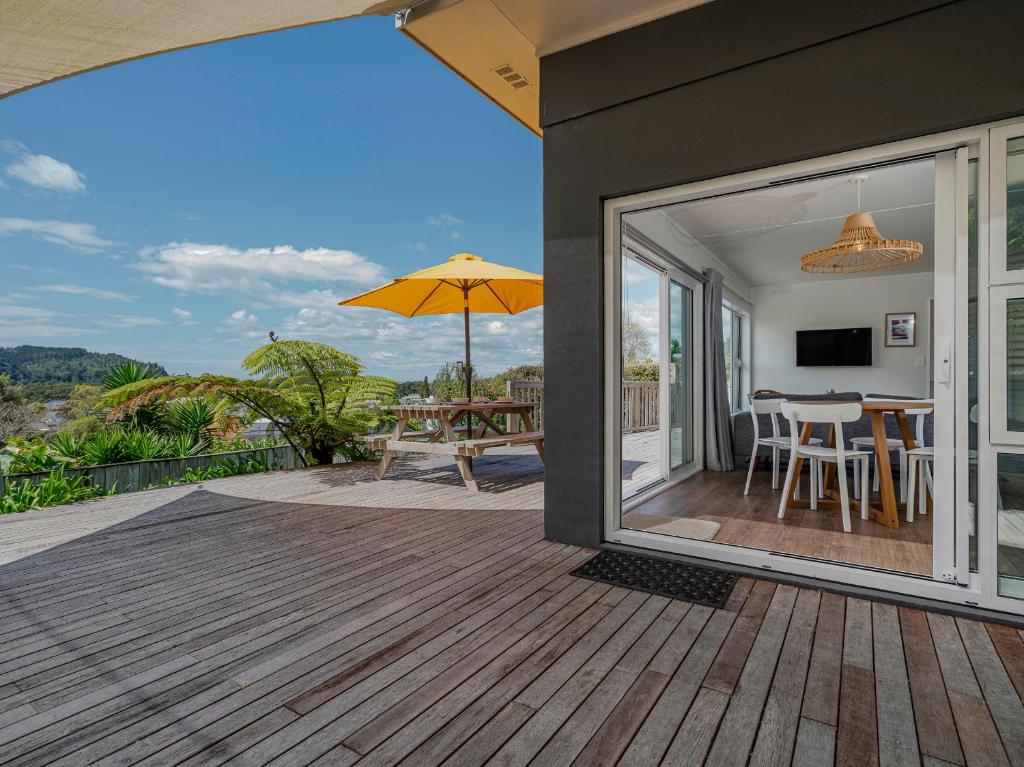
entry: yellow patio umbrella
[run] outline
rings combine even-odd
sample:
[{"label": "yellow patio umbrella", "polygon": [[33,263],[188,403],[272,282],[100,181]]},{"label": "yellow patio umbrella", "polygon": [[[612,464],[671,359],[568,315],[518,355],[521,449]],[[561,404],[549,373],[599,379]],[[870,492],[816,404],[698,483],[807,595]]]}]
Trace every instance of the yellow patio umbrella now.
[{"label": "yellow patio umbrella", "polygon": [[409,274],[373,290],[339,302],[340,306],[359,306],[379,308],[396,312],[408,317],[460,313],[464,314],[466,397],[472,397],[472,374],[470,344],[470,313],[503,313],[512,315],[543,304],[543,277],[537,274],[489,262],[474,254],[462,253],[450,257],[445,263]]}]

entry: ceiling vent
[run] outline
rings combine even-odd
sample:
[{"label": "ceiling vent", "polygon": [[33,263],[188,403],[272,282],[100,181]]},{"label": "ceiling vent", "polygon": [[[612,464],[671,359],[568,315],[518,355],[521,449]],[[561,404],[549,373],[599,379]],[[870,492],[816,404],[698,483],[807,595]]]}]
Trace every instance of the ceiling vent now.
[{"label": "ceiling vent", "polygon": [[491,70],[514,89],[518,90],[529,86],[531,83],[510,65],[507,64]]}]

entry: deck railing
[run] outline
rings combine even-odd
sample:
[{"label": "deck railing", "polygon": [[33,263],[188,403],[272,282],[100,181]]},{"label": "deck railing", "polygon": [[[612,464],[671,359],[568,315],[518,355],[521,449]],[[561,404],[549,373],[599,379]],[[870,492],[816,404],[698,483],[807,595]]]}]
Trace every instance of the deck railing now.
[{"label": "deck railing", "polygon": [[[65,476],[85,475],[93,487],[116,488],[119,493],[132,492],[163,484],[169,480],[181,480],[187,470],[196,470],[216,466],[218,460],[242,460],[255,458],[261,460],[271,469],[289,469],[301,467],[301,461],[292,446],[281,446],[177,458],[155,459],[65,469]],[[4,484],[28,480],[34,483],[43,482],[49,475],[49,471],[9,475],[0,479],[0,493],[5,492]]]},{"label": "deck railing", "polygon": [[622,398],[622,433],[628,433],[658,429],[659,403],[659,381],[623,381]]},{"label": "deck railing", "polygon": [[[622,428],[624,433],[654,430],[658,428],[659,409],[659,382],[655,381],[623,381],[622,400],[623,407]],[[520,401],[534,404],[534,421],[537,430],[543,430],[544,392],[544,383],[540,381],[507,381],[507,395]],[[510,431],[520,431],[520,425],[518,416],[509,416],[508,425]]]}]

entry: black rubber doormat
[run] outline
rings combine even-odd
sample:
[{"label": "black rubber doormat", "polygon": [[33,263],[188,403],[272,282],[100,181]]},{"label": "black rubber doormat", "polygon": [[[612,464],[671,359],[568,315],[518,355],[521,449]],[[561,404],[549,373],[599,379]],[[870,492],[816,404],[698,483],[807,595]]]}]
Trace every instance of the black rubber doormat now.
[{"label": "black rubber doormat", "polygon": [[613,551],[602,551],[570,573],[571,575],[613,585],[718,608],[724,606],[738,579],[737,574],[645,556]]}]

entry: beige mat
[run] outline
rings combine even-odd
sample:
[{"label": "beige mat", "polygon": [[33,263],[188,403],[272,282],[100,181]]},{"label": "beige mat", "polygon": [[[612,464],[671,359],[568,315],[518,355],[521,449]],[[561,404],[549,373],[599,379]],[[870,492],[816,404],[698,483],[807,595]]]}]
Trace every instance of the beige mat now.
[{"label": "beige mat", "polygon": [[695,519],[682,518],[643,529],[644,531],[702,540],[712,540],[717,534],[721,526],[717,522]]}]

